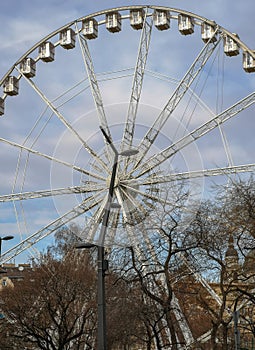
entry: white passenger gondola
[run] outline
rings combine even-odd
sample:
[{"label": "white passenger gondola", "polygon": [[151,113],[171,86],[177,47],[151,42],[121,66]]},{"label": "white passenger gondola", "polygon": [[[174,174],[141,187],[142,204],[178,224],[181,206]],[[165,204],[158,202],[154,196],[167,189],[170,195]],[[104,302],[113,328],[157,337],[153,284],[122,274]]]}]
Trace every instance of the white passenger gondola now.
[{"label": "white passenger gondola", "polygon": [[17,95],[19,90],[19,80],[14,76],[11,76],[7,77],[3,85],[3,89],[5,94],[9,95],[14,96],[12,95]]},{"label": "white passenger gondola", "polygon": [[134,29],[138,30],[143,28],[143,24],[145,13],[144,9],[136,9],[134,10],[130,10],[130,24]]},{"label": "white passenger gondola", "polygon": [[121,17],[120,13],[116,11],[116,12],[107,13],[106,16],[106,28],[108,31],[113,33],[121,31]]},{"label": "white passenger gondola", "polygon": [[35,76],[36,70],[36,63],[32,58],[28,57],[24,59],[23,59],[20,64],[20,69],[21,73],[25,75],[26,77],[30,78]]},{"label": "white passenger gondola", "polygon": [[204,22],[201,25],[201,33],[202,39],[206,44],[210,39],[212,43],[213,42],[217,41],[215,30],[216,32],[216,30],[215,26],[212,26],[211,24]]},{"label": "white passenger gondola", "polygon": [[75,47],[75,33],[73,29],[69,28],[67,28],[60,32],[60,44],[63,48],[67,49],[71,49]]},{"label": "white passenger gondola", "polygon": [[170,28],[170,12],[165,10],[160,10],[156,9],[154,12],[153,17],[154,24],[157,29],[163,31],[161,30],[166,30]]},{"label": "white passenger gondola", "polygon": [[45,62],[50,62],[54,60],[55,53],[55,49],[54,45],[50,42],[43,42],[39,47],[39,58]]},{"label": "white passenger gondola", "polygon": [[191,17],[186,15],[180,14],[178,16],[178,28],[181,34],[185,35],[189,35],[193,33],[194,33],[194,19]]},{"label": "white passenger gondola", "polygon": [[251,72],[255,72],[255,60],[252,56],[248,51],[244,51],[243,54],[243,68],[245,71],[250,73]]},{"label": "white passenger gondola", "polygon": [[[231,37],[227,35],[224,35],[224,53],[228,56],[235,56],[239,54],[239,46],[235,40]],[[239,38],[238,35],[233,33],[237,38]]]},{"label": "white passenger gondola", "polygon": [[90,18],[83,21],[82,26],[82,33],[86,39],[93,39],[97,38],[98,34],[98,23],[94,18]]}]

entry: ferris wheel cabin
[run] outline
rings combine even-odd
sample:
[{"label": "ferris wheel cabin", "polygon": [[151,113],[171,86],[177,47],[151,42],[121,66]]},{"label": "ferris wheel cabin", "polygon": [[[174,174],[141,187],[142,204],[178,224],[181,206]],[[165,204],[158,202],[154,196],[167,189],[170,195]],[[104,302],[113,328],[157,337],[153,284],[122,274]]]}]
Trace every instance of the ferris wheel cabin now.
[{"label": "ferris wheel cabin", "polygon": [[98,22],[93,18],[85,20],[82,23],[82,33],[86,39],[93,39],[97,38],[98,34]]},{"label": "ferris wheel cabin", "polygon": [[[243,54],[243,68],[246,72],[251,73],[251,72],[255,72],[255,60],[251,54],[247,51],[244,51]],[[255,53],[255,51],[252,52]]]},{"label": "ferris wheel cabin", "polygon": [[189,35],[193,33],[194,33],[194,19],[191,17],[186,15],[180,14],[178,16],[178,28],[181,34],[185,35]]},{"label": "ferris wheel cabin", "polygon": [[134,10],[130,10],[130,23],[131,27],[137,30],[142,29],[143,27],[143,25],[145,13],[144,9],[138,9]]},{"label": "ferris wheel cabin", "polygon": [[114,12],[106,14],[106,28],[108,31],[113,33],[121,31],[121,17],[120,13],[116,11],[117,12]]},{"label": "ferris wheel cabin", "polygon": [[75,33],[73,29],[69,28],[66,29],[60,32],[60,44],[63,48],[67,49],[71,49],[75,47]]},{"label": "ferris wheel cabin", "polygon": [[30,78],[35,76],[36,70],[36,63],[32,58],[28,57],[24,59],[23,59],[21,63],[20,64],[20,69],[21,73],[25,75],[26,77]]},{"label": "ferris wheel cabin", "polygon": [[163,31],[161,30],[166,30],[170,28],[170,15],[169,11],[163,10],[155,10],[153,14],[153,18],[154,24],[157,29]]},{"label": "ferris wheel cabin", "polygon": [[50,42],[43,42],[39,47],[39,58],[45,62],[50,62],[54,60],[55,53],[55,49],[54,45]]},{"label": "ferris wheel cabin", "polygon": [[13,96],[18,94],[19,86],[19,80],[14,76],[11,76],[7,77],[3,85],[3,91],[8,95]]},{"label": "ferris wheel cabin", "polygon": [[206,44],[210,39],[213,42],[217,41],[216,35],[215,34],[216,28],[208,23],[204,22],[201,26],[201,33],[202,39]]},{"label": "ferris wheel cabin", "polygon": [[[224,43],[224,53],[228,56],[235,56],[239,54],[239,46],[237,42],[232,38],[230,36],[224,35],[224,39],[223,37]],[[238,39],[239,37],[238,35],[233,33]]]}]

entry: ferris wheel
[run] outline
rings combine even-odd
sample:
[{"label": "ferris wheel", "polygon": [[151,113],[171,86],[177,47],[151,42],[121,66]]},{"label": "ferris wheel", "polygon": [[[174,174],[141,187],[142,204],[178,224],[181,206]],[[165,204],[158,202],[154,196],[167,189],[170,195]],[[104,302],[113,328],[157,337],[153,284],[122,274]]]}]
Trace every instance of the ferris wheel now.
[{"label": "ferris wheel", "polygon": [[[210,181],[223,183],[231,175],[253,172],[255,168],[253,157],[253,136],[249,127],[252,120],[252,106],[255,101],[255,94],[252,90],[251,73],[255,71],[255,54],[241,40],[237,34],[230,32],[213,21],[183,10],[159,6],[127,6],[100,11],[74,20],[46,36],[25,53],[7,72],[1,80],[0,114],[1,118],[0,152],[3,166],[1,172],[2,181],[0,198],[3,230],[20,237],[20,242],[2,254],[1,263],[6,262],[45,239],[62,226],[75,222],[86,228],[82,231],[82,238],[92,242],[98,242],[98,233],[107,200],[114,159],[111,144],[118,150],[119,157],[114,188],[114,200],[118,205],[112,210],[106,244],[130,245],[133,241],[135,228],[145,221],[157,204],[164,202],[164,187],[185,180],[190,188],[190,196],[186,204],[186,209],[209,193]],[[139,152],[131,157],[128,151],[134,148]]]},{"label": "ferris wheel", "polygon": [[[165,189],[184,181],[190,195],[183,209],[191,218],[196,212],[194,204],[209,195],[211,182],[225,183],[229,177],[253,172],[255,168],[253,156],[254,138],[252,133],[254,93],[250,73],[255,72],[255,53],[241,41],[238,35],[230,32],[213,21],[183,10],[159,6],[128,6],[105,10],[76,19],[46,36],[25,53],[7,72],[1,80],[0,110],[1,120],[0,138],[1,172],[1,229],[20,238],[14,246],[2,254],[1,263],[6,262],[50,237],[59,228],[76,221],[83,229],[80,238],[96,244],[100,238],[99,233],[108,197],[113,168],[116,164],[116,175],[113,188],[113,200],[116,205],[112,207],[105,244],[110,246],[138,244],[140,239],[147,240],[143,227],[146,221],[150,222],[150,215],[158,204],[171,204],[171,199],[165,198]],[[183,317],[177,315],[187,344],[193,342],[193,336]],[[197,275],[197,279],[207,290],[217,303],[221,303],[220,298],[201,276]],[[115,163],[113,148],[118,154],[118,164]],[[173,298],[178,310],[178,300]]]}]

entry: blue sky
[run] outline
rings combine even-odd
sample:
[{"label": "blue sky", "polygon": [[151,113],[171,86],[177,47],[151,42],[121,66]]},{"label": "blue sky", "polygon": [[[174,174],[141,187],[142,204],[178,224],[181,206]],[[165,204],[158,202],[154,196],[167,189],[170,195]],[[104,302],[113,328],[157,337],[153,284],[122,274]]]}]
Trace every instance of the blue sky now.
[{"label": "blue sky", "polygon": [[[1,4],[0,22],[1,26],[0,37],[1,41],[0,52],[0,76],[2,77],[5,73],[24,53],[45,36],[67,23],[86,15],[109,8],[140,4],[138,2],[128,1],[47,1],[9,0]],[[168,1],[150,1],[149,5],[160,5],[189,11],[212,20],[230,31],[238,34],[241,40],[251,48],[255,48],[254,35],[254,18],[255,6],[253,0],[242,1],[218,0],[200,1],[178,0]],[[179,79],[179,71],[190,64],[188,58],[198,52],[202,42],[196,42],[197,37],[192,39],[183,38],[171,32],[171,42],[164,56],[157,49],[166,39],[167,33],[156,33],[151,50],[151,59],[148,67],[156,72],[165,73],[174,78]],[[123,34],[111,36],[102,31],[99,44],[91,42],[91,52],[94,64],[98,72],[128,68],[130,58],[135,58],[137,51],[131,51],[128,46],[131,29],[126,29]],[[34,92],[24,88],[23,95],[8,101],[6,107],[9,117],[3,120],[1,136],[19,142],[29,131],[25,117],[31,110],[41,112],[43,104],[37,100]],[[62,56],[57,51],[55,64],[47,63],[45,73],[39,72],[43,65],[38,65],[38,85],[54,99],[56,90],[64,91],[68,78],[72,83],[78,81],[82,71],[74,66],[81,61]],[[58,157],[65,155],[65,160],[84,166],[84,161],[80,147],[60,123],[56,121],[44,131],[43,137],[37,142],[37,147]],[[64,187],[79,183],[82,179],[75,174],[68,172],[60,174],[62,170],[56,165],[52,167],[49,179],[45,163],[30,159],[33,166],[28,170],[24,190],[35,190]],[[213,139],[201,140],[194,147],[181,155],[178,166],[194,170],[209,167],[226,166],[226,156],[222,157],[223,145]],[[243,73],[241,65],[241,54],[230,62],[229,58],[224,61],[226,66],[224,80],[226,93],[222,105],[227,106],[254,90],[255,75]],[[254,145],[253,140],[254,123],[250,112],[241,124],[234,121],[227,129],[235,164],[252,163]],[[22,222],[21,227],[29,233],[48,223],[49,218],[55,219],[55,210],[61,214],[67,210],[68,200],[57,199],[45,206],[45,198],[33,205],[33,212],[30,206],[19,207],[19,214],[27,210],[27,222]],[[102,146],[97,124],[94,119],[92,97],[86,97],[86,112],[83,105],[71,104],[63,112],[75,115],[75,127],[83,132],[84,137],[100,152]],[[111,123],[117,135],[120,124],[119,117],[124,105],[127,106],[128,98],[124,93],[126,85],[132,83],[128,77],[125,82],[112,80],[102,83],[102,91],[107,113],[112,115]],[[149,127],[155,111],[160,108],[169,95],[166,91],[166,82],[159,81],[155,91],[154,79],[147,77],[149,89],[145,90],[142,113],[148,117],[146,122],[141,118],[137,137],[144,127]],[[10,149],[3,145],[0,151],[1,162],[4,166],[1,171],[1,193],[6,194],[11,193],[18,154],[17,150]],[[15,235],[15,244],[19,241],[15,219],[15,210],[9,205],[1,208],[0,225],[1,232]],[[217,107],[212,102],[215,93],[208,83],[204,99],[215,114]],[[173,138],[169,129],[155,145],[155,153],[167,145],[168,137]],[[123,53],[109,49],[110,45],[118,45],[120,36],[123,38]],[[194,122],[194,127],[204,122],[202,108]],[[22,170],[26,169],[25,158],[20,166],[20,174],[16,181],[22,183]],[[13,242],[4,242],[3,250],[12,246]],[[208,74],[214,83],[219,84],[216,80],[224,77],[218,78]],[[16,119],[15,114],[22,108],[24,112]],[[80,199],[75,197],[70,205],[76,205]],[[86,118],[91,121],[84,126],[82,118]],[[175,55],[175,49],[179,52],[180,56]],[[240,68],[240,74],[234,75]],[[136,32],[131,35],[139,37]]]}]

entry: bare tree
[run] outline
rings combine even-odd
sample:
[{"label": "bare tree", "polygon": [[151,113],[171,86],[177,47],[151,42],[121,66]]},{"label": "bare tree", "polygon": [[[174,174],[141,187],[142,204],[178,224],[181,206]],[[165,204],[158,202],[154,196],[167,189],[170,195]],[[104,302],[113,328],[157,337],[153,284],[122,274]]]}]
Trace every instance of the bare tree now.
[{"label": "bare tree", "polygon": [[[234,345],[233,313],[240,310],[240,330],[254,334],[254,320],[246,310],[252,310],[255,303],[254,294],[255,273],[254,269],[255,253],[254,217],[255,207],[254,182],[252,178],[247,182],[233,183],[212,200],[200,204],[199,209],[190,198],[190,194],[184,184],[171,188],[161,189],[160,199],[150,213],[140,216],[147,219],[134,226],[130,225],[129,229],[133,232],[132,246],[125,249],[111,249],[109,260],[111,267],[106,278],[108,341],[108,350],[125,349],[134,346],[139,346],[145,349],[169,349],[176,350],[188,343],[196,349],[231,349]],[[13,349],[83,349],[86,343],[87,349],[96,347],[96,257],[92,251],[79,252],[68,249],[77,242],[79,228],[73,226],[59,231],[56,236],[56,244],[48,249],[48,254],[28,272],[24,276],[24,281],[16,284],[14,289],[6,289],[2,293],[4,320],[0,320],[0,326],[3,334],[8,334],[8,339]],[[8,344],[0,338],[0,347],[8,349]]]},{"label": "bare tree", "polygon": [[34,348],[47,350],[84,349],[84,345],[87,344],[87,348],[94,348],[96,316],[95,307],[95,274],[94,269],[87,257],[77,256],[76,252],[72,251],[67,255],[63,261],[58,261],[54,259],[49,255],[42,260],[38,265],[33,267],[33,270],[25,273],[23,281],[15,284],[15,288],[5,288],[1,294],[2,303],[2,311],[5,316],[6,324],[9,336],[9,341],[15,349],[16,343],[18,348]]},{"label": "bare tree", "polygon": [[183,278],[183,274],[190,273],[183,269],[183,257],[185,253],[191,251],[197,247],[199,243],[199,239],[198,235],[186,230],[194,213],[190,210],[189,193],[183,184],[172,188],[164,188],[160,195],[161,199],[153,209],[146,221],[142,222],[132,229],[140,239],[137,246],[134,244],[130,249],[130,259],[127,258],[125,266],[121,272],[123,277],[130,283],[139,282],[142,291],[144,295],[144,305],[154,303],[154,316],[151,323],[147,322],[147,325],[156,340],[158,349],[171,349],[175,350],[187,342],[190,335],[190,329],[186,318],[181,309],[175,296],[175,289],[176,281]]},{"label": "bare tree", "polygon": [[195,219],[189,229],[197,232],[201,238],[199,248],[196,253],[197,268],[199,264],[203,266],[204,271],[201,271],[210,282],[214,289],[220,297],[220,302],[214,302],[204,294],[199,295],[199,301],[203,308],[208,310],[211,316],[211,343],[212,349],[231,349],[231,340],[234,348],[234,327],[233,316],[235,311],[244,309],[250,304],[254,303],[254,255],[252,249],[254,246],[254,223],[255,201],[254,182],[252,178],[247,182],[240,181],[233,182],[225,188],[218,189],[218,194],[213,201],[209,201],[203,204],[197,214]]}]

